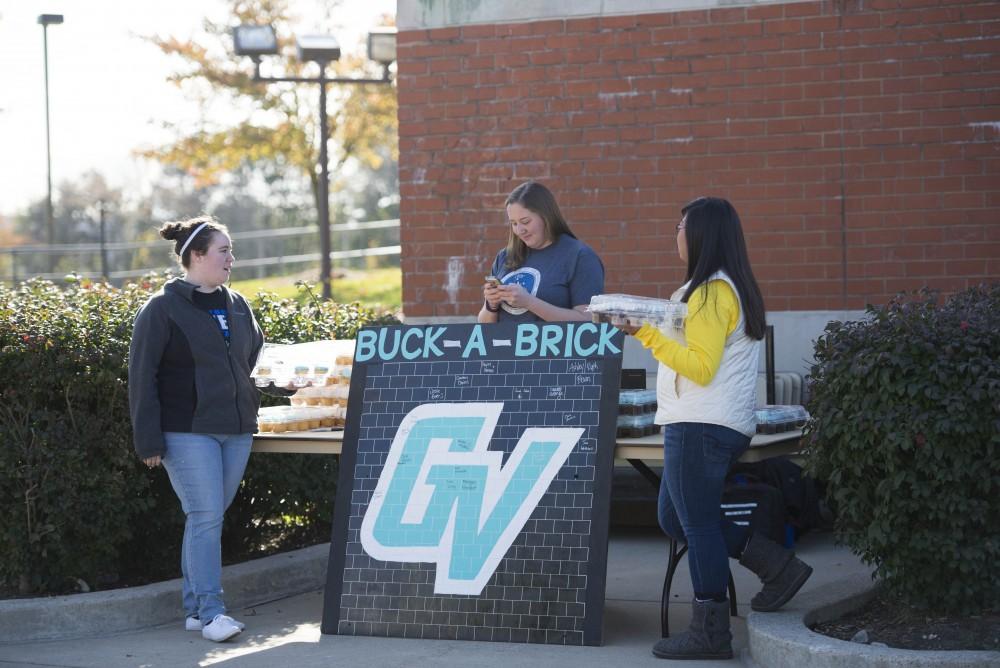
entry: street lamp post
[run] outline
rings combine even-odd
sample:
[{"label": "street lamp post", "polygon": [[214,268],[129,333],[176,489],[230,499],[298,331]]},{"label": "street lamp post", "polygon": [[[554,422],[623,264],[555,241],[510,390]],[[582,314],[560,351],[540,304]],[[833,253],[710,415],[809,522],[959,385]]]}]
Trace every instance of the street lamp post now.
[{"label": "street lamp post", "polygon": [[[44,77],[45,93],[46,148],[47,172],[47,188],[46,211],[47,239],[50,246],[55,243],[55,236],[52,197],[50,128],[49,93],[48,61],[47,52],[47,29],[49,25],[58,25],[63,23],[64,17],[59,14],[42,14],[37,17],[37,23],[41,25],[43,30]],[[50,265],[54,265],[55,257],[50,251],[49,255]],[[54,271],[54,266],[50,266],[50,271]]]},{"label": "street lamp post", "polygon": [[106,245],[106,208],[104,200],[102,199],[97,202],[98,210],[99,234],[100,253],[101,275],[106,282],[109,281],[109,267],[107,250]]},{"label": "street lamp post", "polygon": [[320,279],[323,299],[330,299],[332,295],[330,280],[332,271],[330,255],[331,247],[329,212],[329,172],[327,142],[329,133],[327,109],[327,84],[391,84],[389,67],[395,59],[395,28],[370,31],[368,42],[368,57],[383,66],[383,76],[379,78],[356,78],[326,77],[326,69],[330,62],[338,60],[340,56],[340,47],[333,36],[317,35],[300,36],[296,41],[299,61],[316,62],[319,66],[319,75],[315,77],[265,77],[261,75],[261,56],[279,54],[276,34],[272,26],[242,25],[233,29],[234,50],[237,55],[250,56],[254,64],[254,81],[268,83],[286,82],[319,84],[319,102],[320,127],[319,132],[319,166],[320,172],[317,197],[321,254]]}]

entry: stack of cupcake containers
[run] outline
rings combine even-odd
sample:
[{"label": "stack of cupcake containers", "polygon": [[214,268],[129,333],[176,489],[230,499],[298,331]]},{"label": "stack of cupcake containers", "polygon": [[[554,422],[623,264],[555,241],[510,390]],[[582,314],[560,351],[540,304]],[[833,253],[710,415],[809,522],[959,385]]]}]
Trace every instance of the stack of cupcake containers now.
[{"label": "stack of cupcake containers", "polygon": [[636,438],[660,432],[660,426],[653,423],[657,406],[655,390],[621,390],[619,394],[619,414],[617,420],[617,437],[629,437]]},{"label": "stack of cupcake containers", "polygon": [[266,344],[251,375],[258,386],[265,387],[271,384],[285,388],[299,388],[290,399],[291,405],[262,408],[258,415],[259,431],[277,433],[318,429],[327,430],[345,426],[355,341],[313,341],[300,344]]}]

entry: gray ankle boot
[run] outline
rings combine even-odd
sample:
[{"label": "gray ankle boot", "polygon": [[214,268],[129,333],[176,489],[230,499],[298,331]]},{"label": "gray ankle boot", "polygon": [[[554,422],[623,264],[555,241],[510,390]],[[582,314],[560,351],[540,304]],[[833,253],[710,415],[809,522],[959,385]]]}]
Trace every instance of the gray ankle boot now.
[{"label": "gray ankle boot", "polygon": [[695,600],[693,604],[693,617],[688,631],[658,641],[654,646],[652,651],[654,655],[660,658],[677,660],[692,659],[730,659],[733,655],[731,641],[729,606],[728,601],[707,601],[703,602]]},{"label": "gray ankle boot", "polygon": [[791,599],[811,575],[812,568],[797,558],[792,551],[754,532],[738,562],[759,576],[763,584],[763,589],[751,599],[751,609],[755,611],[768,612],[777,610]]}]

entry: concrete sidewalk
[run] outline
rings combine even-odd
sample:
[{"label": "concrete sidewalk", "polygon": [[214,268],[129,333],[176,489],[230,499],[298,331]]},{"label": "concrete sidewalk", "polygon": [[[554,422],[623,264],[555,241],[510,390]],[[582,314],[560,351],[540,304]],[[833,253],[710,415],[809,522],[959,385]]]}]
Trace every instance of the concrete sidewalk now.
[{"label": "concrete sidewalk", "polygon": [[[666,562],[667,542],[657,530],[612,532],[604,621],[604,647],[571,647],[462,641],[413,640],[322,635],[319,629],[322,612],[322,591],[312,591],[231,612],[248,625],[246,631],[231,642],[217,644],[201,639],[200,634],[184,631],[178,603],[177,621],[128,632],[112,634],[95,633],[88,638],[42,642],[0,644],[0,666],[121,667],[160,667],[226,665],[243,667],[412,666],[506,668],[531,664],[549,667],[581,668],[619,666],[665,666],[649,650],[659,636],[659,599]],[[870,571],[845,549],[836,547],[830,534],[807,535],[797,547],[800,556],[814,567],[814,574],[802,593],[843,580],[863,577]],[[729,662],[698,662],[699,666],[742,665],[747,642],[746,618],[750,599],[760,588],[754,576],[733,562],[740,616],[732,620],[736,658]],[[690,583],[685,563],[679,568],[674,583],[670,617],[672,631],[685,629],[690,617]],[[90,612],[99,620],[100,609]]]}]

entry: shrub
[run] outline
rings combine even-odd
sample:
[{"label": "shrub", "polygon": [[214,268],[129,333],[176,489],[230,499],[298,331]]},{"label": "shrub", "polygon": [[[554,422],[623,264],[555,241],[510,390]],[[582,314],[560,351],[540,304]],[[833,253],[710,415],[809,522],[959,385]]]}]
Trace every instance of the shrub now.
[{"label": "shrub", "polygon": [[[155,279],[117,289],[107,285],[73,281],[62,289],[47,281],[30,281],[15,289],[0,287],[0,504],[0,581],[17,584],[22,592],[61,592],[76,586],[77,577],[94,587],[124,577],[131,582],[177,576],[183,516],[163,468],[150,471],[140,464],[132,448],[127,395],[127,356],[134,314],[162,281]],[[227,518],[224,552],[228,560],[327,539],[337,471],[332,457],[260,455],[252,458],[244,484]],[[361,324],[388,320],[357,304],[309,303],[303,305],[261,294],[252,302],[269,341],[292,342],[327,337],[352,338]]]},{"label": "shrub", "polygon": [[149,294],[140,284],[119,291],[102,284],[84,286],[76,282],[63,290],[46,281],[28,281],[15,290],[0,287],[0,502],[5,511],[0,517],[0,575],[17,583],[22,592],[62,590],[78,577],[91,583],[115,561],[120,547],[130,542],[136,517],[146,514],[156,532],[162,525],[157,499],[149,495],[150,478],[142,473],[132,452],[126,385],[126,365],[132,316]]},{"label": "shrub", "polygon": [[898,297],[883,307],[869,307],[864,321],[829,324],[815,346],[817,364],[811,373],[812,395],[809,406],[812,419],[806,430],[810,445],[809,469],[828,483],[828,495],[838,511],[838,536],[871,566],[886,587],[912,605],[962,613],[985,609],[1000,602],[1000,457],[1000,285],[970,289],[941,302],[930,292]]}]

